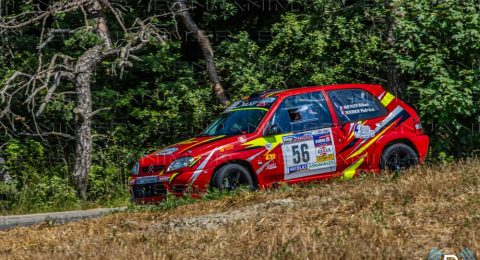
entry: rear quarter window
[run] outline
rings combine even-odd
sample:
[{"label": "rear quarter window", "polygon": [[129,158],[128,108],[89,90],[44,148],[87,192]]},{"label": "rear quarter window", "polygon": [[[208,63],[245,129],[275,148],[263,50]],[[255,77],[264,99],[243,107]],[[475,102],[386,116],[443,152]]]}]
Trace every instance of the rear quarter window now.
[{"label": "rear quarter window", "polygon": [[334,107],[335,112],[340,122],[343,123],[359,121],[383,116],[387,114],[387,110],[375,96],[364,90],[358,89],[346,89],[342,90],[336,90],[326,91]]}]

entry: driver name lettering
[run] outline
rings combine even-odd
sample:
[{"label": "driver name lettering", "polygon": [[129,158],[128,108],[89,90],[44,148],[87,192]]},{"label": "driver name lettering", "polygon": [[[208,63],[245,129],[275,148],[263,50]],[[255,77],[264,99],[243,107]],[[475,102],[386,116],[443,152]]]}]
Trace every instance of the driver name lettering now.
[{"label": "driver name lettering", "polygon": [[375,109],[371,107],[369,103],[355,103],[357,104],[352,104],[340,106],[340,109],[343,115],[351,115],[355,114],[364,113],[375,112]]}]

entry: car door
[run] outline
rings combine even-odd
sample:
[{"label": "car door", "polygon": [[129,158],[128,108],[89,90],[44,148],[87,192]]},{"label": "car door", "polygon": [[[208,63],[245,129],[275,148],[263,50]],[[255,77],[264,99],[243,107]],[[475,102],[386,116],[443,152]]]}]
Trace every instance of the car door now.
[{"label": "car door", "polygon": [[369,153],[371,156],[371,149],[376,139],[386,130],[381,122],[388,112],[378,99],[367,91],[362,89],[338,89],[336,90],[330,90],[326,92],[334,110],[338,123],[335,133],[338,133],[337,144],[337,170],[343,173],[345,177],[349,178],[353,176],[357,170],[368,165]]},{"label": "car door", "polygon": [[322,91],[315,91],[286,97],[278,107],[269,123],[268,129],[275,128],[276,136],[281,138],[281,143],[276,153],[276,163],[278,166],[275,171],[271,171],[271,177],[275,176],[275,180],[282,180],[294,182],[331,174],[336,171],[336,164],[335,145],[331,128],[333,124],[331,115]]}]

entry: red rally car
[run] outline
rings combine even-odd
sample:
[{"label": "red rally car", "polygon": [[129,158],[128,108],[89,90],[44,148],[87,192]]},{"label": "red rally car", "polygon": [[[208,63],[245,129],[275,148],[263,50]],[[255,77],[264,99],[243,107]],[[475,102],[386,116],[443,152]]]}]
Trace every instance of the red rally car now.
[{"label": "red rally car", "polygon": [[400,170],[425,161],[429,139],[424,133],[417,113],[409,106],[378,85],[361,84],[338,85],[307,87],[278,91],[267,91],[253,94],[232,104],[206,129],[200,135],[167,147],[144,157],[133,167],[130,182],[130,190],[133,200],[137,203],[146,203],[161,200],[168,192],[180,196],[188,191],[198,195],[210,187],[231,190],[243,185],[253,188],[267,188],[280,182],[295,183],[338,177],[348,179],[363,171],[377,172],[381,169]]}]

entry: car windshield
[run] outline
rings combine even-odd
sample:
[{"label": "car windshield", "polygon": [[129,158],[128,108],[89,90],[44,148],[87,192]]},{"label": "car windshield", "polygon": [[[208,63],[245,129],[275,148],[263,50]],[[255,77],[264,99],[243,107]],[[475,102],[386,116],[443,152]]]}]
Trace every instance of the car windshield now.
[{"label": "car windshield", "polygon": [[239,109],[233,109],[228,112],[224,113],[210,124],[200,135],[205,136],[228,135],[234,135],[245,134],[254,132],[265,115],[269,109],[263,108],[241,108]]},{"label": "car windshield", "polygon": [[226,109],[222,115],[215,120],[200,135],[206,136],[227,135],[234,135],[245,134],[254,132],[265,115],[276,100],[276,96],[268,96],[264,97],[258,96],[246,98],[235,102]]}]

